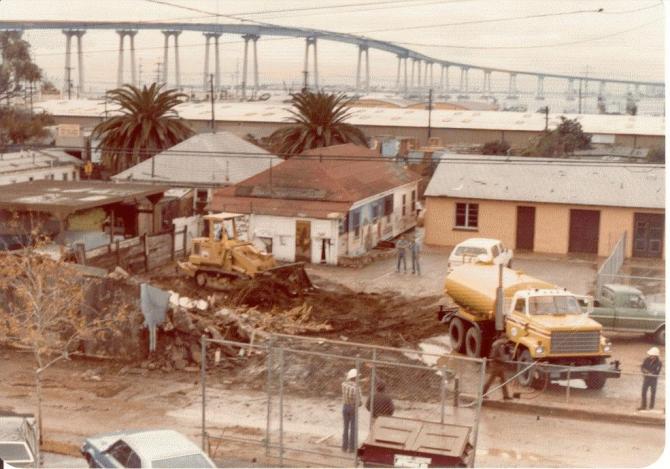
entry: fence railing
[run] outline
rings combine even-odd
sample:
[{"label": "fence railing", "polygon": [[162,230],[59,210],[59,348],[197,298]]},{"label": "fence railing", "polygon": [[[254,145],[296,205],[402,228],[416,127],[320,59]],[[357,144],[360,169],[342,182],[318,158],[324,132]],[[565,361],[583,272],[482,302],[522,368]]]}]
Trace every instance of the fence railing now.
[{"label": "fence railing", "polygon": [[[344,413],[342,385],[349,370],[357,370],[355,385],[361,392],[353,409],[352,421],[354,448],[358,448],[371,432],[374,418],[369,409],[375,409],[375,400],[390,397],[395,405],[393,416],[440,423],[470,426],[468,442],[474,450],[468,464],[474,464],[482,389],[485,373],[485,361],[452,355],[442,355],[321,339],[276,335],[253,344],[203,338],[201,351],[202,417],[202,446],[215,453],[224,441],[239,446],[249,447],[264,453],[270,463],[279,465],[354,466],[358,463],[357,451],[349,452],[344,447]],[[219,375],[230,381],[230,390],[218,385]],[[434,363],[430,366],[416,359]],[[244,398],[234,397],[241,392]]]}]

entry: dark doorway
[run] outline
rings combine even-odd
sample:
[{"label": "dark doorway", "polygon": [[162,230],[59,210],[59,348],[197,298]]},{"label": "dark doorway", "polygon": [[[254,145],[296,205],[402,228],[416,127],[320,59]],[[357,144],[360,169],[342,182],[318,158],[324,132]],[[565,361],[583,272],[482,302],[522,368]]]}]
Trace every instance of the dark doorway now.
[{"label": "dark doorway", "polygon": [[309,262],[311,261],[311,222],[309,221],[298,220],[296,223],[296,246],[295,259],[296,261]]},{"label": "dark doorway", "polygon": [[583,253],[598,254],[599,231],[600,212],[595,210],[576,210],[570,210],[569,250],[572,253]]},{"label": "dark doorway", "polygon": [[650,257],[661,258],[663,249],[664,219],[664,214],[635,213],[634,218],[634,229],[633,252],[633,257]]},{"label": "dark doorway", "polygon": [[518,206],[517,209],[516,245],[516,249],[523,250],[534,251],[535,219],[535,207]]}]

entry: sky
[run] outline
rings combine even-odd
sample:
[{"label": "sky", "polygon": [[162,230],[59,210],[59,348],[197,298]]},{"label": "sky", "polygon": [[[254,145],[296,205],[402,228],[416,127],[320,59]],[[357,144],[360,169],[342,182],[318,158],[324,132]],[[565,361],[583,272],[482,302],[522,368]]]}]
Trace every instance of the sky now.
[{"label": "sky", "polygon": [[[214,0],[0,0],[0,18],[10,20],[101,20],[205,22],[220,23],[258,22],[350,33],[393,42],[437,58],[481,65],[522,70],[641,80],[664,81],[664,46],[666,5],[658,0],[331,0],[248,0],[242,1]],[[261,81],[301,84],[304,55],[304,39],[265,38],[258,41],[259,69]],[[86,81],[92,86],[114,86],[116,81],[118,37],[114,31],[89,31],[83,38]],[[355,46],[320,40],[318,47],[320,81],[327,83],[355,83],[357,52]],[[25,36],[31,43],[35,60],[56,84],[62,83],[64,72],[65,36],[59,31],[28,31]],[[200,32],[185,32],[180,37],[182,84],[202,84],[205,39]],[[137,57],[142,67],[142,82],[153,81],[157,64],[162,61],[163,35],[158,31],[140,31],[136,38]],[[230,84],[239,78],[244,44],[240,37],[225,35],[222,39],[223,84]],[[370,50],[371,82],[390,84],[395,82],[396,58],[388,52]],[[493,76],[493,85],[506,86],[506,75]],[[450,77],[452,82],[458,78],[454,69]]]}]

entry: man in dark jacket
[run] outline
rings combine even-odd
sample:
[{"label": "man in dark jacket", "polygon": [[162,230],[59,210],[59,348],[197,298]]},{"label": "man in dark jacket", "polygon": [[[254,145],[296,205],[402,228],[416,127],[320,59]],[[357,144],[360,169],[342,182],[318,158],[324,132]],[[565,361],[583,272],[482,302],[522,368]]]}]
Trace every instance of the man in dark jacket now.
[{"label": "man in dark jacket", "polygon": [[504,400],[508,400],[512,398],[509,393],[506,382],[507,380],[505,370],[507,366],[507,362],[510,358],[509,347],[506,339],[502,338],[496,340],[492,345],[488,360],[486,364],[489,374],[483,390],[483,394],[486,398],[486,394],[496,378],[499,378],[503,384],[502,389]]},{"label": "man in dark jacket", "polygon": [[647,355],[641,366],[641,370],[644,376],[643,378],[642,393],[642,405],[638,410],[647,410],[647,390],[651,389],[649,405],[649,409],[653,409],[655,404],[655,399],[658,377],[662,368],[662,363],[659,356],[660,354],[658,347],[653,347],[647,351]]},{"label": "man in dark jacket", "polygon": [[371,412],[372,418],[375,419],[379,416],[392,416],[395,410],[394,404],[390,396],[385,391],[385,385],[383,381],[378,381],[375,387],[376,391],[374,394],[374,401],[373,410],[370,410],[371,400],[371,396],[367,398],[366,409]]}]

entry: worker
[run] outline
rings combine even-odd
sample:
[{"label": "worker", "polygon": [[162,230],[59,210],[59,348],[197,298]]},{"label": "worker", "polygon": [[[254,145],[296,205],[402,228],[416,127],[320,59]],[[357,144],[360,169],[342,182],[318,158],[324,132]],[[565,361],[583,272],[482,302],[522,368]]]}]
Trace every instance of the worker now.
[{"label": "worker", "polygon": [[397,255],[397,267],[396,271],[400,273],[400,265],[402,260],[403,270],[406,274],[407,270],[406,261],[406,252],[409,247],[409,242],[404,234],[396,243]]},{"label": "worker", "polygon": [[393,401],[389,395],[385,391],[386,387],[384,381],[378,380],[375,386],[373,409],[371,409],[372,393],[368,398],[365,405],[367,410],[371,412],[371,416],[374,420],[379,416],[392,416],[395,410]]},{"label": "worker", "polygon": [[649,409],[653,409],[655,404],[655,399],[658,377],[662,368],[662,362],[660,359],[660,353],[658,347],[652,347],[647,352],[647,356],[640,367],[643,374],[642,397],[642,402],[641,406],[638,410],[647,410],[647,390],[650,389],[650,394]]},{"label": "worker", "polygon": [[346,377],[341,386],[342,390],[343,404],[343,428],[342,451],[347,451],[353,453],[357,445],[356,410],[356,405],[360,406],[362,403],[361,393],[356,380],[358,373],[355,368],[348,371]]},{"label": "worker", "polygon": [[410,248],[412,263],[412,274],[421,275],[420,263],[419,262],[420,258],[421,242],[418,232],[413,239],[410,244]]},{"label": "worker", "polygon": [[511,356],[507,339],[501,338],[493,342],[487,363],[489,375],[484,387],[483,392],[484,398],[487,398],[486,394],[496,378],[500,378],[502,385],[503,398],[506,400],[512,399],[507,388],[505,368]]}]

